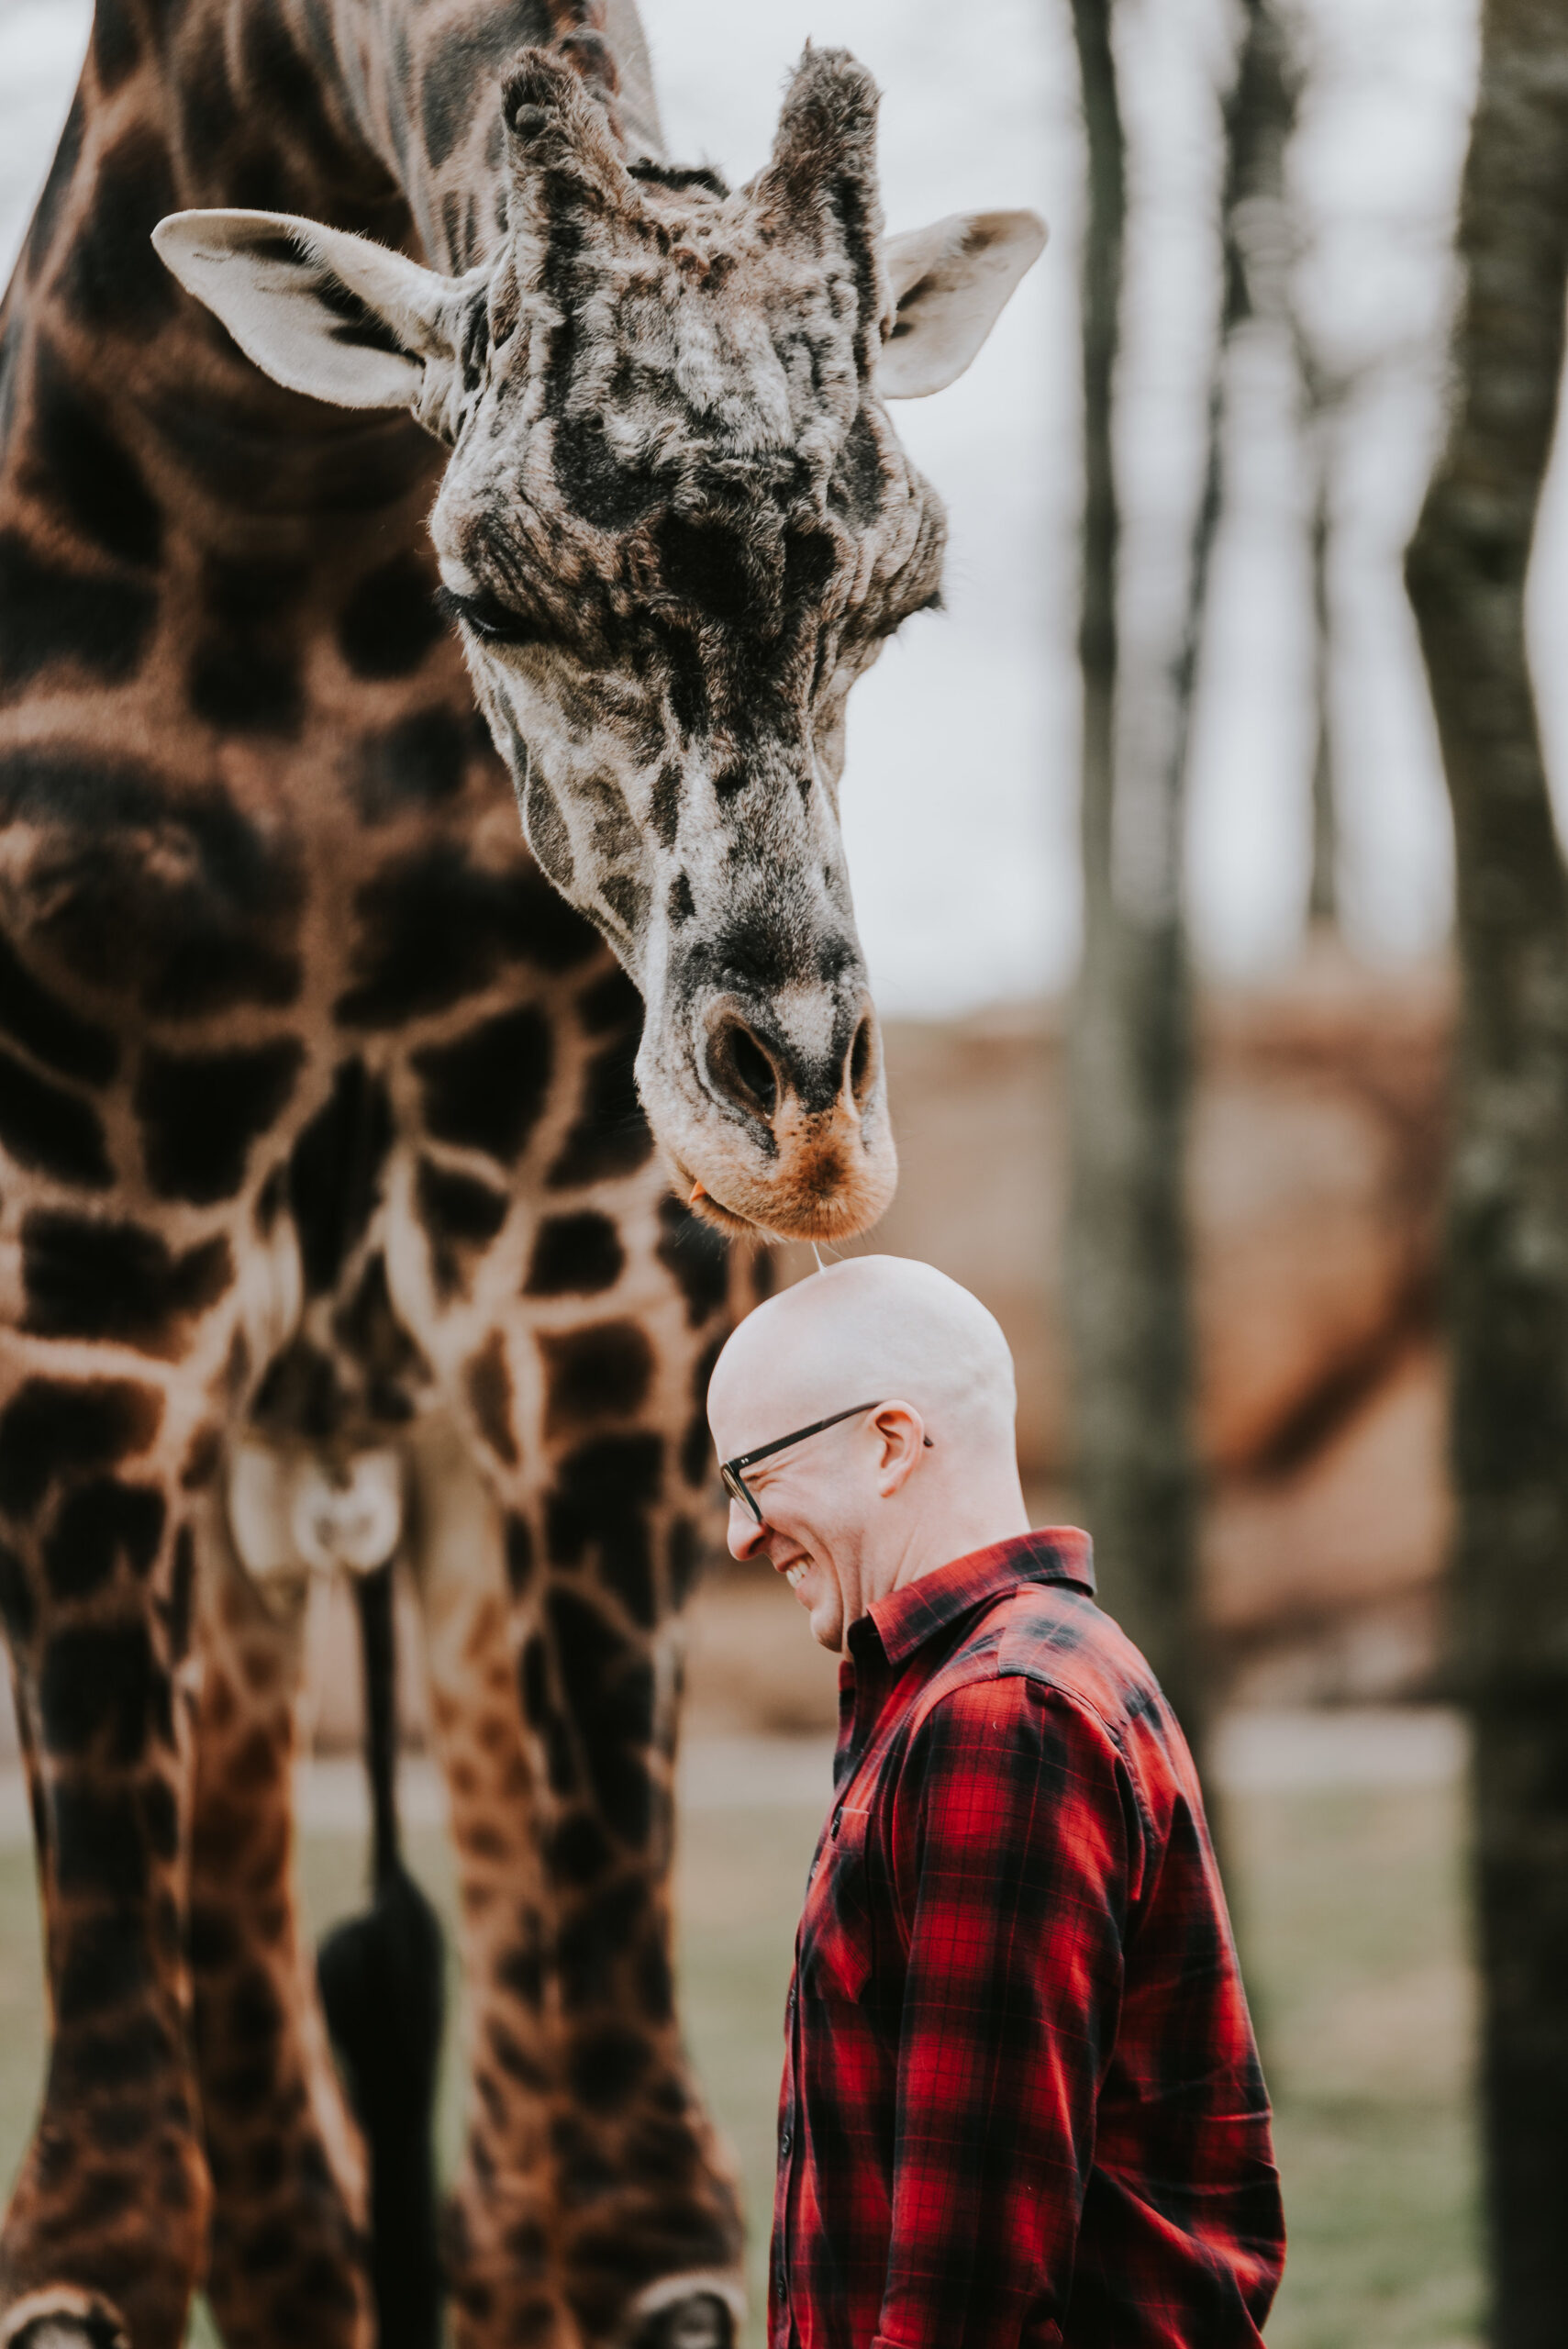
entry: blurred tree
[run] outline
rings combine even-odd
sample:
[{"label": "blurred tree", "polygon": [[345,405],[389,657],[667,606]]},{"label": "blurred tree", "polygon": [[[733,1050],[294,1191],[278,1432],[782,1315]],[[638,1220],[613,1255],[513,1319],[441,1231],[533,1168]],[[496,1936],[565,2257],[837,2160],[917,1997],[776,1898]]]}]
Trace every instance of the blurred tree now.
[{"label": "blurred tree", "polygon": [[1085,935],[1071,1031],[1072,1163],[1065,1294],[1073,1344],[1080,1483],[1106,1602],[1150,1658],[1195,1745],[1201,1741],[1203,1677],[1195,1600],[1195,1470],[1190,1429],[1191,1330],[1184,1182],[1191,1056],[1191,1013],[1180,882],[1190,646],[1178,644],[1164,674],[1129,675],[1117,619],[1120,512],[1113,454],[1113,406],[1127,213],[1126,149],[1111,39],[1111,0],[1072,0],[1086,130],[1089,190],[1083,256],[1083,346],[1086,467],[1080,653],[1084,691],[1081,814]]},{"label": "blurred tree", "polygon": [[1456,832],[1456,917],[1462,978],[1456,1146],[1451,1178],[1450,1306],[1454,1363],[1452,1443],[1458,1497],[1455,1666],[1473,1720],[1474,1876],[1483,1986],[1483,2103],[1494,2282],[1495,2349],[1548,2349],[1568,2332],[1568,883],[1552,814],[1527,657],[1524,594],[1533,532],[1558,412],[1568,277],[1568,10],[1557,0],[1485,0],[1478,95],[1462,185],[1458,239],[1462,274],[1451,432],[1407,557],[1407,575],[1431,685]]},{"label": "blurred tree", "polygon": [[1309,394],[1307,426],[1313,495],[1308,532],[1312,590],[1314,751],[1311,782],[1311,837],[1307,919],[1318,930],[1339,928],[1339,842],[1332,713],[1333,627],[1329,569],[1332,532],[1332,486],[1330,425],[1326,408]]},{"label": "blurred tree", "polygon": [[1241,0],[1242,31],[1236,78],[1226,104],[1229,204],[1227,209],[1228,334],[1234,335],[1252,320],[1279,335],[1287,349],[1295,377],[1296,417],[1309,493],[1307,518],[1314,736],[1307,921],[1319,930],[1339,926],[1339,830],[1333,716],[1334,626],[1330,573],[1334,529],[1335,461],[1340,415],[1351,383],[1325,366],[1296,295],[1296,277],[1304,240],[1287,170],[1288,150],[1295,137],[1305,75],[1299,50],[1301,10],[1267,0]]},{"label": "blurred tree", "polygon": [[1274,5],[1274,0],[1241,0],[1242,28],[1236,76],[1225,105],[1228,163],[1225,228],[1227,284],[1225,331],[1228,341],[1253,321],[1280,339],[1294,373],[1296,418],[1310,495],[1307,517],[1314,737],[1307,918],[1316,929],[1339,927],[1339,837],[1332,705],[1334,654],[1330,569],[1334,525],[1335,452],[1339,413],[1349,387],[1324,365],[1297,297],[1295,280],[1304,241],[1287,171],[1288,152],[1296,129],[1304,74],[1296,39],[1301,11]]},{"label": "blurred tree", "polygon": [[1203,1753],[1209,1690],[1197,1580],[1189,1248],[1184,1190],[1193,1055],[1191,986],[1183,904],[1185,795],[1195,687],[1225,473],[1227,352],[1240,328],[1258,316],[1285,318],[1292,244],[1284,206],[1284,150],[1295,123],[1295,89],[1284,31],[1270,0],[1244,0],[1235,75],[1223,105],[1222,288],[1209,375],[1205,462],[1187,548],[1180,626],[1166,648],[1124,647],[1117,621],[1120,512],[1114,458],[1113,413],[1127,216],[1126,150],[1113,48],[1111,0],[1072,0],[1085,124],[1088,179],[1082,293],[1085,487],[1080,632],[1084,700],[1081,825],[1085,935],[1070,1036],[1072,1156],[1064,1292],[1074,1355],[1079,1480],[1106,1603],[1149,1656],[1196,1751]]}]

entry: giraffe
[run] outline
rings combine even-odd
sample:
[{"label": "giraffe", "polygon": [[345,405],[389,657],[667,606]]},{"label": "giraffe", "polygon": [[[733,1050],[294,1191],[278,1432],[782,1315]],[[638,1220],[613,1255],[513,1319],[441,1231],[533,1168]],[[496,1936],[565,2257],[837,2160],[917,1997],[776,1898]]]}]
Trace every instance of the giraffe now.
[{"label": "giraffe", "polygon": [[290,1879],[292,1784],[308,1574],[325,1559],[413,1574],[456,1856],[473,2094],[444,2255],[462,2349],[723,2349],[740,2312],[735,2183],[686,2070],[671,1991],[667,1886],[681,1608],[697,1569],[710,1468],[701,1400],[717,1344],[762,1282],[769,1237],[844,1238],[875,1219],[895,1179],[882,1063],[837,819],[846,695],[903,618],[940,596],[942,508],[899,446],[886,402],[938,390],[970,362],[1044,237],[1032,214],[984,213],[885,237],[876,186],[874,85],[844,52],[808,50],[787,90],[770,161],[745,188],[667,161],[631,0],[98,0],[83,75],[0,318],[0,1586],[36,1826],[52,2032],[41,2110],[0,2234],[0,2349],[173,2349],[199,2280],[228,2343],[364,2349],[373,2338],[364,2152],[332,2067]]}]

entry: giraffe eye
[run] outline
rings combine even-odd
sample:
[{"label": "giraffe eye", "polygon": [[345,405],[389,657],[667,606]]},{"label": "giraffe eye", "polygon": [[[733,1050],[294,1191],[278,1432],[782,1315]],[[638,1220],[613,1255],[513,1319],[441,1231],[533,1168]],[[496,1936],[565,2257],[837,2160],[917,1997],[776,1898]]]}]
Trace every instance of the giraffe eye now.
[{"label": "giraffe eye", "polygon": [[896,636],[907,620],[922,613],[944,608],[944,600],[940,585],[918,602],[884,611],[863,628],[862,632],[870,641],[886,641]]},{"label": "giraffe eye", "polygon": [[438,594],[439,605],[448,618],[460,621],[483,640],[518,646],[539,640],[542,631],[529,618],[506,606],[486,590],[471,596],[459,595],[443,587]]}]

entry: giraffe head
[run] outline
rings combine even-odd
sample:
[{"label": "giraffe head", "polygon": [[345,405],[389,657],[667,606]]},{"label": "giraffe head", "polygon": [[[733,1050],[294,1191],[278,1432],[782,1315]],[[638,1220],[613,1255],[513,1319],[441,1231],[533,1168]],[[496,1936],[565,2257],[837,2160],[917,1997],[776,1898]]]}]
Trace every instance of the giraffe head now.
[{"label": "giraffe head", "polygon": [[445,592],[537,859],[556,887],[602,930],[646,1000],[638,1081],[653,1127],[684,1186],[723,1225],[830,1239],[863,1230],[885,1208],[896,1177],[876,1025],[854,920],[837,809],[847,692],[904,618],[939,598],[944,532],[941,504],[900,449],[885,403],[938,390],[967,366],[1044,238],[1027,212],[957,217],[910,236],[884,239],[874,164],[875,85],[846,53],[807,50],[788,90],[769,164],[734,195],[714,174],[627,161],[610,109],[561,54],[526,50],[504,82],[498,226],[491,256],[459,277],[442,275],[356,237],[289,217],[235,211],[175,214],[156,231],[161,257],[256,362],[286,386],[351,406],[408,406],[452,451],[429,523]]}]

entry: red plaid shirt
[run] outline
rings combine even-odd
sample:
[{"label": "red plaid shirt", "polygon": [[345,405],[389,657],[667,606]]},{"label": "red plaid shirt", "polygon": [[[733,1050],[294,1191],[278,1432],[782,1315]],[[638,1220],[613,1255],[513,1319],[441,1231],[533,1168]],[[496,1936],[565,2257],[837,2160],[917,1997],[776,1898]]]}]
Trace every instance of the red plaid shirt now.
[{"label": "red plaid shirt", "polygon": [[1146,1664],[1094,1601],[1088,1538],[1058,1530],[1017,1538],[949,1564],[880,1603],[849,1631],[833,1807],[813,1863],[788,2003],[771,2286],[771,2349],[1239,2349],[1257,2342],[1283,2266],[1284,2230],[1267,2103],[1191,1755]]}]

